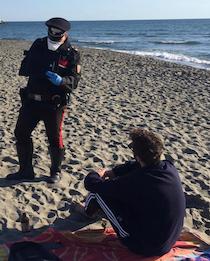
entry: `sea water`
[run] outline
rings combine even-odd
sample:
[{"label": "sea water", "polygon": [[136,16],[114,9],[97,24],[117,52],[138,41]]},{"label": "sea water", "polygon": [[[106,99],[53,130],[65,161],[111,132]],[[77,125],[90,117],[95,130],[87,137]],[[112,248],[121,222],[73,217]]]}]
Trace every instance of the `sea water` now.
[{"label": "sea water", "polygon": [[[185,20],[151,20],[107,21],[72,21],[71,23],[72,27],[70,33],[71,41],[73,45],[84,47],[107,49],[115,51],[126,52],[136,55],[150,56],[169,61],[176,62],[192,66],[206,69],[210,69],[210,19],[187,19]],[[7,22],[0,25],[0,39],[28,40],[32,41],[39,37],[45,37],[47,28],[43,22]]]}]

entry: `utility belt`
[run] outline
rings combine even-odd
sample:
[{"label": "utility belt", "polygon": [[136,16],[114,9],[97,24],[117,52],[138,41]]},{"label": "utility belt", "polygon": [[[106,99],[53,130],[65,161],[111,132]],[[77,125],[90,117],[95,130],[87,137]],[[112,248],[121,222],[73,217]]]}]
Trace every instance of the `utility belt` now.
[{"label": "utility belt", "polygon": [[61,95],[60,94],[48,95],[42,95],[33,93],[29,93],[27,89],[25,88],[21,88],[20,91],[20,95],[22,103],[23,104],[27,103],[31,101],[39,102],[43,103],[47,103],[56,106],[54,107],[59,107],[66,106],[70,101],[70,94],[66,93]]}]

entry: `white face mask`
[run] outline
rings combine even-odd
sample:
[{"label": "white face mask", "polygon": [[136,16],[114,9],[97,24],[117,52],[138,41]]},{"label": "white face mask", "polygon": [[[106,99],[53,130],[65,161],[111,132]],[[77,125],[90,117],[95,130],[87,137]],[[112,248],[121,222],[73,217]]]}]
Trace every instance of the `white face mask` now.
[{"label": "white face mask", "polygon": [[60,42],[53,41],[48,38],[47,39],[48,49],[54,51],[56,51],[62,44],[62,40],[61,42],[59,41]]}]

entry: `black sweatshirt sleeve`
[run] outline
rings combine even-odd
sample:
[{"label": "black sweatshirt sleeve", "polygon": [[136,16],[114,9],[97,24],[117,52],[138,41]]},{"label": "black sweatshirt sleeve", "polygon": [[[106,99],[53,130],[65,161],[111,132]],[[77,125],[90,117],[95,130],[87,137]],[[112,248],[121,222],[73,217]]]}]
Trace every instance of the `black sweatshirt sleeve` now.
[{"label": "black sweatshirt sleeve", "polygon": [[119,178],[119,177],[113,178],[115,179],[110,179],[104,180],[104,179],[100,177],[98,173],[93,171],[87,175],[84,182],[85,188],[89,191],[93,193],[97,193],[101,195],[102,196],[112,196],[112,198],[120,199],[124,193],[125,189],[126,188],[128,183],[128,179],[130,179],[129,175],[124,176]]}]

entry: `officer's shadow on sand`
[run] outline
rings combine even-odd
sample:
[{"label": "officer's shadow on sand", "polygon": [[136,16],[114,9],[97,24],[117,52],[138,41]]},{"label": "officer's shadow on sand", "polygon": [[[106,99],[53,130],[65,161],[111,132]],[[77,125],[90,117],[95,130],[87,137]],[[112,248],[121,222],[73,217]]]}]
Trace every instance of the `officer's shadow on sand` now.
[{"label": "officer's shadow on sand", "polygon": [[[49,176],[42,176],[40,177],[35,178],[31,181],[32,180],[23,179],[25,180],[6,180],[6,178],[0,178],[0,187],[8,187],[22,183],[32,183],[30,182],[36,183],[43,182],[47,182],[49,178]],[[54,184],[49,184],[49,186],[52,185]]]},{"label": "officer's shadow on sand", "polygon": [[[32,181],[30,180],[25,179],[23,180],[6,180],[6,175],[4,178],[0,178],[0,187],[10,187],[10,186],[22,183],[27,183],[31,182],[36,183],[43,182],[47,182],[49,178],[49,176],[47,176],[43,175],[39,177],[35,177]],[[17,166],[16,169],[20,168],[19,167],[18,161],[13,158],[9,156],[2,158],[2,162],[7,162],[9,163]],[[7,175],[13,173],[15,173],[15,171],[14,171],[10,173],[7,173]]]}]

